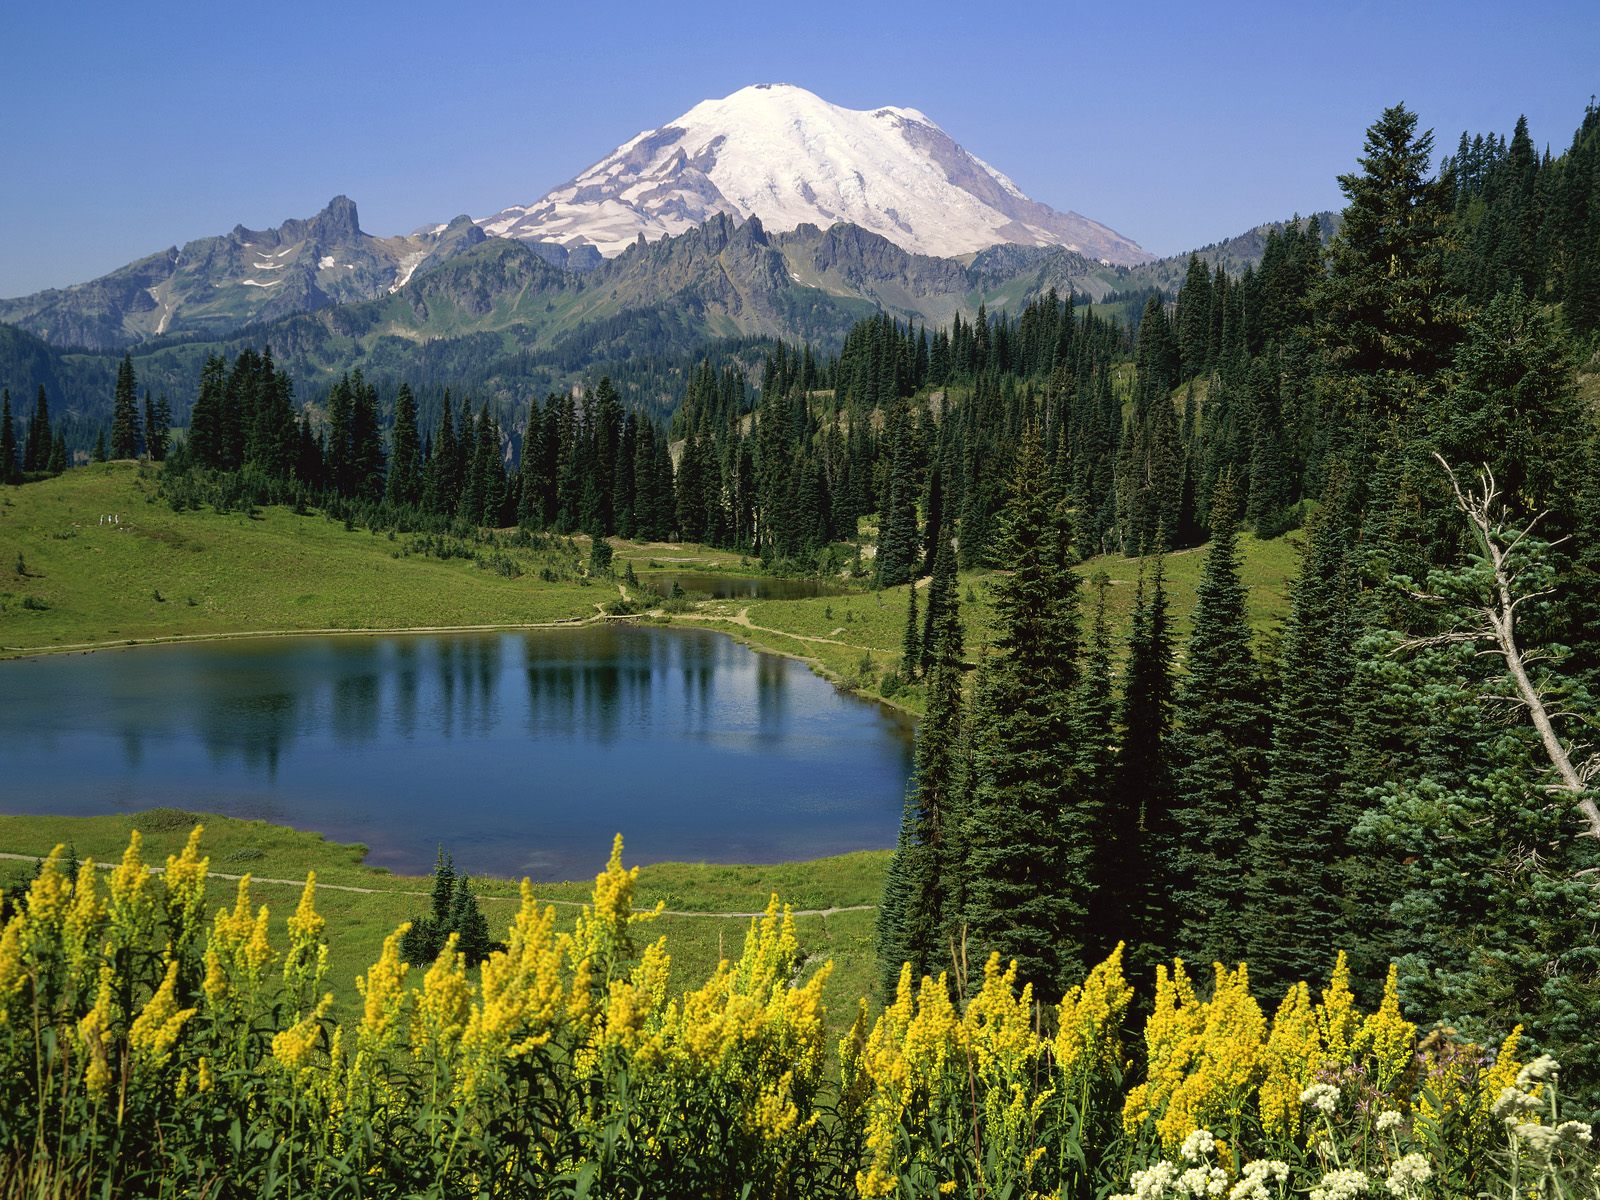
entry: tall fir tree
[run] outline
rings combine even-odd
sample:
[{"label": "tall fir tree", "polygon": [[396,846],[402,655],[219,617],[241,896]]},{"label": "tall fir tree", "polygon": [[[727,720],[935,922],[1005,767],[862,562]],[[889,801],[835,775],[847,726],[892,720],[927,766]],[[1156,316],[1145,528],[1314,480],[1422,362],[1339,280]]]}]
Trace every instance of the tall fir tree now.
[{"label": "tall fir tree", "polygon": [[114,393],[110,451],[111,457],[117,459],[131,459],[138,457],[141,439],[139,414],[136,395],[136,380],[130,354],[125,353],[118,370]]},{"label": "tall fir tree", "polygon": [[[949,959],[951,943],[959,934],[968,891],[969,824],[964,809],[965,719],[961,624],[958,600],[938,610],[926,667],[927,709],[917,733],[915,769],[905,802],[900,833],[877,920],[877,947],[884,991],[892,992],[903,962],[910,962],[914,975],[937,972]],[[938,553],[953,563],[954,552],[947,538]]]},{"label": "tall fir tree", "polygon": [[1072,550],[1066,505],[1052,490],[1039,432],[1029,425],[1018,450],[1009,501],[1002,515],[1001,553],[1010,570],[994,585],[997,653],[982,668],[973,717],[973,779],[966,912],[972,936],[982,950],[1018,962],[1022,978],[1034,983],[1042,995],[1056,995],[1085,970],[1094,832],[1099,819],[1081,775],[1074,700],[1079,678],[1078,578],[1070,569]]},{"label": "tall fir tree", "polygon": [[1184,681],[1177,702],[1174,744],[1178,793],[1174,814],[1180,918],[1176,947],[1187,960],[1203,962],[1240,960],[1244,949],[1240,918],[1249,868],[1249,839],[1258,819],[1270,720],[1252,647],[1244,587],[1239,578],[1238,503],[1232,476],[1225,474],[1217,489],[1211,511],[1212,541],[1198,588]]},{"label": "tall fir tree", "polygon": [[21,478],[17,456],[17,442],[9,389],[0,389],[0,483],[16,483]]}]

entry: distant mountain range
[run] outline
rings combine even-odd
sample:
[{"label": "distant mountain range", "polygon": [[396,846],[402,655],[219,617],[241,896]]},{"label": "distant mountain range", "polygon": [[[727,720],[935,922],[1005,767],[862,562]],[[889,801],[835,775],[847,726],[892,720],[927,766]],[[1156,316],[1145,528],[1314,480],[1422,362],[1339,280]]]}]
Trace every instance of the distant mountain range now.
[{"label": "distant mountain range", "polygon": [[[205,353],[266,344],[303,385],[314,387],[357,365],[376,378],[452,379],[503,399],[562,382],[593,364],[690,352],[710,339],[778,337],[833,347],[853,322],[880,309],[906,321],[944,326],[957,311],[1017,309],[1049,288],[1093,299],[1155,287],[1174,291],[1188,256],[1157,259],[1103,225],[1035,203],[913,109],[889,108],[860,112],[838,108],[796,87],[746,88],[638,137],[541,201],[474,221],[467,215],[396,238],[364,233],[354,202],[340,195],[314,217],[259,231],[243,228],[156,253],[91,282],[0,303],[1,382],[23,396],[40,383],[87,417],[100,403],[109,356],[132,350],[142,379],[169,392],[182,417]],[[1258,258],[1267,225],[1202,253],[1235,269]]]}]

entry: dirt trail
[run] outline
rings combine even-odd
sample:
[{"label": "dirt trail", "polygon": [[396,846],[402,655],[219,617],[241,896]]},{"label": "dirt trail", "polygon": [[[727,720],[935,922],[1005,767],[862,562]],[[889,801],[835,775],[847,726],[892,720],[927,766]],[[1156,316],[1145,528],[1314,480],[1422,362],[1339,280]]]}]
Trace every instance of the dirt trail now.
[{"label": "dirt trail", "polygon": [[[431,891],[375,888],[319,882],[316,886],[318,890],[367,895],[396,895],[418,897],[431,897]],[[751,919],[763,916],[765,912],[716,912],[681,910],[663,910],[662,915],[676,917],[726,919]],[[814,909],[797,909],[791,911],[794,917],[828,917],[849,912],[876,911],[877,905],[853,905]],[[251,883],[303,887],[305,880],[256,876],[251,874]],[[39,862],[42,856],[0,851],[0,861]],[[535,897],[538,903],[564,907],[584,907],[586,902]],[[245,876],[207,870],[208,877],[236,882]],[[478,900],[516,902],[516,897],[479,895]],[[103,870],[114,870],[119,864],[110,862],[96,862],[96,868]],[[164,867],[152,865],[147,869],[155,874],[163,873]],[[636,908],[636,913],[654,912],[655,908]]]}]

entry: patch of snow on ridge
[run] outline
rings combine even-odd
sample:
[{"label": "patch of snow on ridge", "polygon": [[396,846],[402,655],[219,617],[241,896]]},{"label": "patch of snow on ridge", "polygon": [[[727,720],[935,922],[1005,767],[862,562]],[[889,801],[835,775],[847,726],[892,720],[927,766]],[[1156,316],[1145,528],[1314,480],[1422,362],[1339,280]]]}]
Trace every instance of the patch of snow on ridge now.
[{"label": "patch of snow on ridge", "polygon": [[336,265],[335,260],[330,254],[319,259],[318,265],[319,269],[326,270]]},{"label": "patch of snow on ridge", "polygon": [[842,220],[876,233],[912,252],[954,257],[1001,243],[1086,246],[1088,254],[1128,264],[1151,258],[1134,242],[1078,214],[1059,212],[1028,198],[1012,180],[960,146],[934,122],[915,108],[889,106],[863,111],[841,108],[793,85],[759,85],[699,104],[665,126],[635,135],[602,160],[530,205],[516,205],[477,222],[488,235],[596,246],[607,257],[620,253],[642,236],[648,241],[683,232],[720,213],[744,219],[754,216],[775,233],[807,223],[826,228]]}]

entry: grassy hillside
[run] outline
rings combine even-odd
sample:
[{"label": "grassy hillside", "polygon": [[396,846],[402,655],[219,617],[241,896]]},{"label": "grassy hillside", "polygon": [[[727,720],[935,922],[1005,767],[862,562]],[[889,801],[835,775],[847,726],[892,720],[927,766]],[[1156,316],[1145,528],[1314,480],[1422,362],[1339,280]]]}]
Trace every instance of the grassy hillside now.
[{"label": "grassy hillside", "polygon": [[523,574],[514,579],[465,559],[441,560],[408,551],[411,539],[382,537],[280,508],[261,509],[256,515],[175,512],[158,498],[154,473],[131,462],[77,468],[55,479],[0,491],[0,656],[42,649],[265,630],[370,629],[554,622],[591,616],[617,593],[608,586],[540,580],[541,568],[571,568],[580,553],[576,547],[542,552],[506,550]]}]

